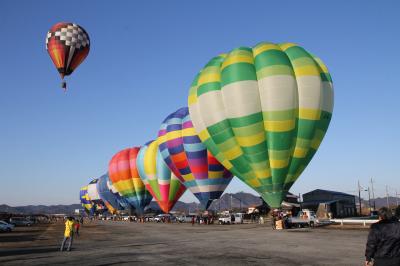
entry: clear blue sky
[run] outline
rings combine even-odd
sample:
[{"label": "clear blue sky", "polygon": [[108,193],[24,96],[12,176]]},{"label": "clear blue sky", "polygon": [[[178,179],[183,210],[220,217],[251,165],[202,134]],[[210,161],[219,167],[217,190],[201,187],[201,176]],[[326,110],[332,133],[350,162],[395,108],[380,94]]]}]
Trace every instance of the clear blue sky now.
[{"label": "clear blue sky", "polygon": [[[335,88],[335,107],[330,128],[316,156],[291,190],[295,193],[303,193],[316,188],[321,188],[351,192],[355,190],[358,178],[367,187],[370,176],[375,178],[377,195],[383,195],[386,184],[390,186],[390,193],[400,189],[399,137],[400,125],[399,110],[400,32],[399,1],[374,1],[373,5],[364,1],[343,1],[341,5],[334,2],[306,1],[49,1],[10,1],[0,1],[0,123],[0,204],[20,205],[25,204],[57,204],[78,202],[78,190],[83,185],[107,171],[108,162],[114,153],[128,146],[140,145],[155,137],[161,121],[171,112],[186,105],[189,86],[195,74],[211,57],[239,46],[250,46],[262,41],[298,43],[324,60],[331,72]],[[60,79],[45,49],[45,36],[50,26],[59,21],[77,22],[87,30],[91,39],[91,50],[87,59],[68,80],[69,90],[66,96],[60,88]],[[252,191],[236,179],[228,188],[227,192]],[[189,202],[194,199],[188,192],[182,199]]]}]

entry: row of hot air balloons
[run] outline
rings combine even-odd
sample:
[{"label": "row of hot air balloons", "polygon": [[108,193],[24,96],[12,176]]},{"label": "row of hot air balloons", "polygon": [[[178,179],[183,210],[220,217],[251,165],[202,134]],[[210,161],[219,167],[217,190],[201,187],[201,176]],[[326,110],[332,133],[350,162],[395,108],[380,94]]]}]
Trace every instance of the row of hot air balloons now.
[{"label": "row of hot air balloons", "polygon": [[[122,209],[134,208],[137,213],[142,213],[153,197],[164,212],[169,212],[187,188],[198,198],[202,206],[207,209],[212,201],[220,197],[234,175],[259,193],[272,208],[279,208],[286,194],[314,156],[324,137],[332,117],[333,105],[333,89],[332,80],[326,66],[319,58],[294,43],[277,44],[264,42],[252,47],[241,47],[213,58],[199,71],[190,88],[187,107],[181,108],[167,116],[161,125],[157,138],[139,147],[129,148],[116,153],[109,163],[108,174],[92,181],[88,186],[81,189],[81,202],[87,210],[102,210],[106,208],[112,212]],[[88,55],[90,47],[89,36],[83,28],[73,23],[57,23],[47,32],[46,47],[62,78],[70,74]]]},{"label": "row of hot air balloons", "polygon": [[[157,138],[139,147],[127,148],[115,154],[110,161],[107,174],[93,180],[88,186],[81,189],[80,196],[82,205],[90,212],[103,210],[99,206],[104,205],[112,214],[121,209],[134,209],[138,215],[143,214],[145,208],[154,198],[163,212],[168,213],[186,190],[189,189],[197,198],[204,209],[208,208],[214,199],[218,199],[222,194],[232,178],[232,174],[222,166],[214,156],[209,152],[196,133],[190,118],[188,108],[184,107],[178,110],[167,117],[161,125]],[[123,204],[119,203],[122,198]]]},{"label": "row of hot air balloons", "polygon": [[105,174],[100,177],[93,179],[87,186],[83,186],[80,190],[80,200],[82,205],[87,212],[91,214],[100,213],[104,212],[106,210],[112,214],[114,214],[121,210],[129,210],[130,208],[129,204],[126,199],[122,197],[115,188],[109,178],[108,174]]}]

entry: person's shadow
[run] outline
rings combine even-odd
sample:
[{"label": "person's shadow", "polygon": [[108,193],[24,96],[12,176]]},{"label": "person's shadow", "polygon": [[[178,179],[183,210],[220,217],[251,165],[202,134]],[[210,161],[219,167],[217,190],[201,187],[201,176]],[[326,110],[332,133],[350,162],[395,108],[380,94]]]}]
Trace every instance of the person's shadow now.
[{"label": "person's shadow", "polygon": [[0,257],[9,256],[22,255],[33,254],[37,254],[53,252],[57,252],[59,251],[59,247],[57,246],[48,246],[48,247],[28,248],[22,248],[11,250],[0,250]]}]

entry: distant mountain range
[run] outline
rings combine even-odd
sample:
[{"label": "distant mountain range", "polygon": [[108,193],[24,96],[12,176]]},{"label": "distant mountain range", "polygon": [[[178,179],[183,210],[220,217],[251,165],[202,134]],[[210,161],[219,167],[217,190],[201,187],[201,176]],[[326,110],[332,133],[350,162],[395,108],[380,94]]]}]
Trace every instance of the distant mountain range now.
[{"label": "distant mountain range", "polygon": [[[400,198],[392,197],[387,197],[389,198],[384,197],[382,198],[376,198],[375,200],[371,199],[371,206],[374,206],[374,200],[377,209],[381,207],[387,207],[387,202],[389,202],[389,206],[395,206],[398,204],[400,204]],[[368,199],[365,199],[361,198],[361,204],[363,207],[365,206],[369,207],[369,203]],[[359,205],[359,201],[357,196],[356,199],[356,205]]]},{"label": "distant mountain range", "polygon": [[[18,214],[69,214],[73,213],[76,209],[80,209],[83,207],[79,204],[63,205],[52,205],[48,206],[44,205],[33,205],[12,207],[4,204],[0,206],[0,212],[4,212]],[[232,194],[227,193],[222,196],[219,200],[215,200],[211,205],[209,209],[212,210],[228,210],[234,208],[246,208],[252,206],[257,206],[262,204],[262,200],[258,197],[248,193],[241,192]],[[189,203],[179,201],[174,205],[173,211],[193,212],[199,209],[199,204],[195,202]],[[156,211],[160,211],[160,209],[155,201],[152,201],[149,206],[152,210]]]},{"label": "distant mountain range", "polygon": [[[218,211],[234,209],[246,209],[249,207],[254,207],[262,204],[262,199],[259,197],[249,193],[241,192],[236,193],[225,193],[220,199],[213,202],[209,208],[209,210],[218,210]],[[52,205],[48,206],[44,205],[33,205],[13,207],[4,204],[0,206],[0,212],[3,212],[19,214],[72,214],[76,209],[80,209],[83,207],[79,204],[63,205]],[[189,203],[179,201],[174,205],[173,211],[194,212],[199,209],[199,204],[195,202]],[[387,206],[387,199],[386,198],[375,198],[376,209],[383,206]],[[155,201],[152,201],[149,207],[155,211],[159,211],[160,209]],[[389,204],[392,206],[397,204],[395,197],[389,197]],[[362,206],[368,206],[368,200],[362,199]],[[356,196],[356,204],[358,204],[358,199]],[[373,207],[373,201],[371,198],[371,204]],[[397,200],[400,204],[400,197]]]},{"label": "distant mountain range", "polygon": [[82,208],[82,204],[61,205],[52,205],[48,206],[44,205],[32,205],[13,207],[6,205],[2,204],[4,205],[0,205],[0,212],[4,212],[18,214],[66,214],[73,213],[75,209],[79,209]]}]

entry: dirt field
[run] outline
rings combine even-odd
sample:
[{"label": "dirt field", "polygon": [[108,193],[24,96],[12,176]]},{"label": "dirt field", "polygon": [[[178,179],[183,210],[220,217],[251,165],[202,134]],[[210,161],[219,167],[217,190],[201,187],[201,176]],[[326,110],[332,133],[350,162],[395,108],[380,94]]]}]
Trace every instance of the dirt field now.
[{"label": "dirt field", "polygon": [[34,226],[29,228],[19,228],[14,232],[0,234],[0,265],[115,265],[242,265],[351,265],[362,265],[364,259],[363,255],[367,234],[367,230],[347,230],[322,228],[312,229],[298,229],[282,231],[273,231],[268,225],[198,225],[192,226],[188,224],[157,224],[153,223],[141,224],[125,222],[101,221],[83,225],[80,237],[75,237],[72,252],[58,252],[63,233],[63,224],[58,224]]}]

